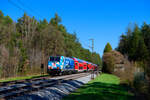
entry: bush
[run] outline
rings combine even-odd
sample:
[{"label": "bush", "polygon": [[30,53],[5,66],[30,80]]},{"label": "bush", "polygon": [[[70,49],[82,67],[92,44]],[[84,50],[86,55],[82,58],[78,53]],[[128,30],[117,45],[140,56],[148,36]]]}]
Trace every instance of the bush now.
[{"label": "bush", "polygon": [[124,57],[120,52],[116,51],[112,51],[108,52],[103,55],[103,70],[104,72],[108,72],[116,75],[119,77],[120,77],[121,81],[122,84],[126,84],[128,85],[132,84],[132,83],[134,79],[134,73],[136,70],[137,64],[135,62],[131,62],[126,58],[128,57]]},{"label": "bush", "polygon": [[122,62],[124,58],[123,55],[119,52],[115,51],[111,51],[109,52],[104,53],[103,58],[103,71],[106,72],[113,73],[115,71],[116,65],[117,64],[123,63]]},{"label": "bush", "polygon": [[137,92],[143,94],[147,94],[148,92],[148,87],[149,83],[148,85],[148,80],[146,79],[145,74],[144,72],[138,72],[136,73],[135,74],[134,81],[133,82],[133,86],[136,91]]}]

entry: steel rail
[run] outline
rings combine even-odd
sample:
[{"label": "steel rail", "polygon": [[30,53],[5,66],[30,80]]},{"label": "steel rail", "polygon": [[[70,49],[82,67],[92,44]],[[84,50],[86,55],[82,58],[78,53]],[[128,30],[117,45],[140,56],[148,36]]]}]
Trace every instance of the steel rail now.
[{"label": "steel rail", "polygon": [[60,76],[44,79],[46,78],[42,79],[43,78],[32,81],[34,80],[32,80],[22,83],[23,81],[22,82],[7,86],[4,86],[0,88],[0,100],[7,100],[7,99],[23,95],[27,93],[29,93],[43,89],[47,87],[50,87],[55,85],[60,84],[66,81],[70,80],[74,80],[79,78],[84,77],[90,74],[88,73],[82,73],[78,74],[75,74],[62,76],[58,77]]}]

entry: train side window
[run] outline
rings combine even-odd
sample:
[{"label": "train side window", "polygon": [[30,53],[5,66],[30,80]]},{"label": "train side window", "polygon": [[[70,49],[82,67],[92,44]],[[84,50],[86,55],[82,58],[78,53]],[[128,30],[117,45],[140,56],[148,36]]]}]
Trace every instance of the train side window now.
[{"label": "train side window", "polygon": [[80,65],[79,69],[83,69],[82,65],[81,67]]},{"label": "train side window", "polygon": [[78,63],[75,63],[76,66],[78,66]]}]

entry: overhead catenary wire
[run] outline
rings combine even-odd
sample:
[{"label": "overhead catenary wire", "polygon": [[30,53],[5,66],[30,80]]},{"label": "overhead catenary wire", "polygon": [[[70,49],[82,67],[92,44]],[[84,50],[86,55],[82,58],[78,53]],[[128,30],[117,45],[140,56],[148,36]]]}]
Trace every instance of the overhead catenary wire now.
[{"label": "overhead catenary wire", "polygon": [[[22,11],[27,13],[27,11],[23,8],[21,7],[17,4],[11,0],[8,0],[8,2],[17,8],[21,10],[22,10]],[[33,15],[29,13],[28,13],[31,17]]]},{"label": "overhead catenary wire", "polygon": [[80,43],[84,43],[82,44],[88,48],[91,46],[89,45],[84,41],[80,39],[80,41],[79,39]]},{"label": "overhead catenary wire", "polygon": [[33,13],[37,15],[42,18],[45,18],[43,16],[36,11],[31,8],[31,7],[26,4],[26,6],[21,0],[17,0],[19,4],[20,4],[26,8],[27,8]]},{"label": "overhead catenary wire", "polygon": [[[33,17],[33,13],[40,17],[40,18],[45,18],[28,6],[30,6],[24,5],[24,3],[19,0],[18,0],[18,3],[15,2],[13,2],[13,0],[8,0],[8,1],[10,4],[23,11],[23,12],[27,13],[28,15]],[[28,8],[30,11],[30,13],[25,8]],[[24,9],[23,7],[25,7]],[[21,5],[18,5],[21,4]],[[20,3],[18,4],[18,3]],[[22,6],[24,6],[22,7]],[[31,13],[32,12],[32,13]]]}]

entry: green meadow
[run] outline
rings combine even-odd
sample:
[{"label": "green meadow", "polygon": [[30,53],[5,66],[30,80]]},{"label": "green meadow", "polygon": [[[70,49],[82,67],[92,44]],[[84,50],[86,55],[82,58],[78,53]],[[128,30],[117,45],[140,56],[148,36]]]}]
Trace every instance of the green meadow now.
[{"label": "green meadow", "polygon": [[63,98],[65,99],[62,100],[133,100],[134,98],[134,94],[130,92],[130,87],[123,85],[120,84],[120,79],[116,76],[109,74],[102,74],[100,75],[93,80],[83,86],[75,91],[76,92],[72,93],[69,95]]}]

